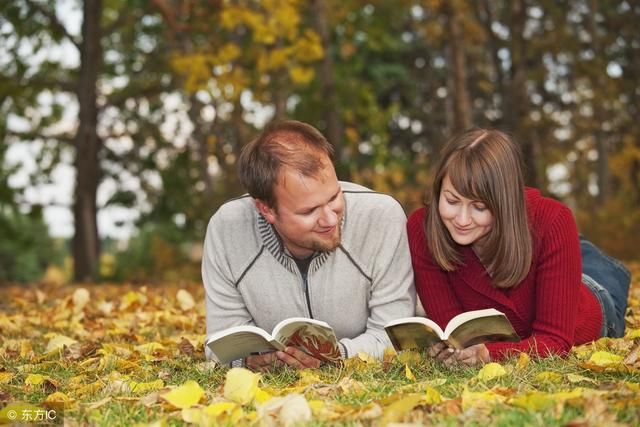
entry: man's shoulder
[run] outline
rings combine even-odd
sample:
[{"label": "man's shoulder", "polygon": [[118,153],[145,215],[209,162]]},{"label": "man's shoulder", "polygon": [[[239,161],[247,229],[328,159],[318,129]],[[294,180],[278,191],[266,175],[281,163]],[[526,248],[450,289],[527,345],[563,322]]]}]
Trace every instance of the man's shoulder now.
[{"label": "man's shoulder", "polygon": [[341,181],[340,183],[344,196],[350,203],[354,203],[359,207],[376,210],[379,209],[385,210],[391,208],[398,208],[402,209],[400,202],[390,195],[386,193],[376,191],[361,185],[345,181]]},{"label": "man's shoulder", "polygon": [[251,223],[255,221],[256,211],[253,198],[247,194],[229,200],[222,204],[213,215],[211,219],[211,223],[219,223],[225,225],[247,223]]}]

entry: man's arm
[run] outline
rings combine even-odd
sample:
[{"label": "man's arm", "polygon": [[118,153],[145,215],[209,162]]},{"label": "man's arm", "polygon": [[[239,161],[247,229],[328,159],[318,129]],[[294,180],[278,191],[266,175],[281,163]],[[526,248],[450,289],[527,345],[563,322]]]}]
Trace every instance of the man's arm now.
[{"label": "man's arm", "polygon": [[382,209],[376,208],[371,210],[370,229],[362,234],[360,245],[369,248],[370,252],[363,253],[371,272],[371,296],[369,302],[369,315],[365,332],[356,338],[340,340],[347,352],[347,357],[352,357],[361,351],[381,359],[385,348],[392,346],[384,327],[389,321],[404,317],[409,317],[415,314],[416,299],[411,262],[406,230],[406,217],[400,205],[394,200],[389,200]]},{"label": "man's arm", "polygon": [[[232,268],[232,262],[228,257],[231,252],[227,246],[229,236],[224,232],[230,228],[225,225],[222,216],[218,211],[212,218],[208,226],[204,243],[202,265],[202,276],[205,292],[206,326],[207,337],[214,333],[233,326],[253,324],[252,317],[248,311],[242,296],[236,286]],[[213,359],[213,355],[205,345],[205,353],[208,359]]]}]

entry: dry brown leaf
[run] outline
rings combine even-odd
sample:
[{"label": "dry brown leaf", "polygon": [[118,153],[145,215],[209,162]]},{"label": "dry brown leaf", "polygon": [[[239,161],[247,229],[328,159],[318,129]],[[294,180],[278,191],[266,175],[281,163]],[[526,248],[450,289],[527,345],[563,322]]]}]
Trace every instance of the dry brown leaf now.
[{"label": "dry brown leaf", "polygon": [[179,349],[181,353],[186,355],[189,356],[193,356],[195,352],[195,348],[194,347],[191,343],[190,341],[183,337],[180,342],[178,346]]}]

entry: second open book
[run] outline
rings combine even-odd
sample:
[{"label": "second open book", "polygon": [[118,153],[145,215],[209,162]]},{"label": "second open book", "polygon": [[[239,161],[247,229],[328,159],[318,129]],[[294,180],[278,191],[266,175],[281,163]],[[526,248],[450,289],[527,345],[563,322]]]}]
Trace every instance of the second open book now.
[{"label": "second open book", "polygon": [[388,323],[385,329],[394,347],[398,351],[414,348],[427,348],[438,342],[443,341],[455,349],[462,349],[477,344],[496,341],[519,341],[520,339],[506,316],[498,310],[492,308],[465,312],[452,318],[443,331],[433,320],[422,317],[413,317],[397,319]]}]

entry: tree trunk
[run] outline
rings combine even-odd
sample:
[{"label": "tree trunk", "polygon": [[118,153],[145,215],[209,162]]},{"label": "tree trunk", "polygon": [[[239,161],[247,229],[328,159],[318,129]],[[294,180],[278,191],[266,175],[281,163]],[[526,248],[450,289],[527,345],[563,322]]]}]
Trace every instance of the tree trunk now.
[{"label": "tree trunk", "polygon": [[467,71],[466,58],[464,48],[465,43],[461,32],[458,13],[455,9],[455,5],[448,1],[445,7],[445,13],[447,17],[447,27],[449,35],[449,58],[451,74],[447,77],[451,79],[450,87],[453,91],[453,108],[452,133],[455,134],[463,131],[467,129],[472,125],[470,98],[467,86]]},{"label": "tree trunk", "polygon": [[326,123],[326,136],[330,143],[334,146],[336,159],[341,179],[348,179],[347,171],[339,166],[348,162],[343,157],[344,152],[342,148],[342,125],[339,114],[338,101],[334,77],[334,67],[333,58],[331,54],[331,42],[329,26],[327,21],[326,0],[312,0],[312,6],[315,28],[320,37],[324,55],[320,67],[320,79],[324,101],[324,115]]},{"label": "tree trunk", "polygon": [[76,174],[75,199],[73,208],[75,227],[75,233],[73,239],[74,277],[76,281],[84,281],[97,278],[100,245],[98,233],[96,197],[100,177],[98,153],[101,144],[97,134],[97,124],[98,108],[96,103],[98,72],[102,63],[101,34],[100,21],[102,10],[102,0],[85,0],[83,4],[83,17],[80,72],[77,93],[79,105],[79,125],[75,140],[76,156],[75,160]]},{"label": "tree trunk", "polygon": [[505,121],[508,127],[517,137],[520,142],[525,166],[525,180],[528,186],[540,187],[537,169],[537,155],[536,142],[529,134],[525,126],[529,112],[529,102],[526,85],[527,81],[526,60],[527,43],[524,37],[524,32],[526,20],[526,8],[523,0],[513,0],[511,4],[511,25],[510,52],[511,60],[510,81],[505,99],[504,108]]},{"label": "tree trunk", "polygon": [[[601,207],[608,200],[610,191],[609,156],[608,141],[603,129],[603,125],[607,119],[605,110],[601,99],[593,99],[594,114],[593,121],[595,127],[593,135],[598,156],[597,162],[598,202]],[[604,63],[606,57],[601,46],[600,39],[597,30],[597,25],[595,16],[598,9],[596,1],[591,0],[590,5],[590,12],[586,15],[597,65],[596,69],[595,86],[594,91],[597,93],[605,88],[605,68]]]}]

